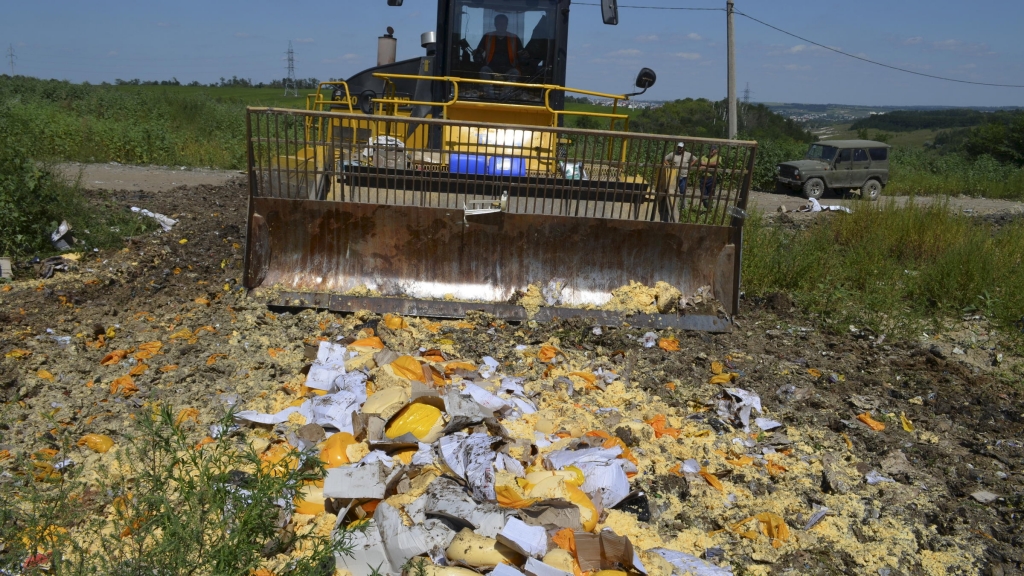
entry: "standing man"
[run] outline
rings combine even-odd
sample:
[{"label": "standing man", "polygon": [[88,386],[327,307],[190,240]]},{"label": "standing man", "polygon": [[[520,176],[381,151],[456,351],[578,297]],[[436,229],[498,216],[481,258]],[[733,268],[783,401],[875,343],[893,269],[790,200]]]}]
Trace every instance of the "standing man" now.
[{"label": "standing man", "polygon": [[[689,170],[697,161],[690,152],[685,151],[685,143],[680,140],[674,152],[667,153],[663,160],[664,180],[660,191],[657,207],[661,222],[675,222],[674,203],[669,201],[670,190],[674,189],[681,199],[685,197]],[[675,183],[677,185],[672,188],[671,183]]]},{"label": "standing man", "polygon": [[712,145],[709,152],[708,156],[702,156],[698,166],[700,170],[701,180],[700,186],[701,192],[701,202],[705,209],[711,209],[711,203],[710,199],[714,192],[716,183],[716,175],[719,158],[719,145]]}]

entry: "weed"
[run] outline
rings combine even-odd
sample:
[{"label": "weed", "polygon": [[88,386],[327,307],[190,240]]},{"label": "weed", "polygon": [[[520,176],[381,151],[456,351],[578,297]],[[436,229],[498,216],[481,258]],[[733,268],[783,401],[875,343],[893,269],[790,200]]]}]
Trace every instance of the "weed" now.
[{"label": "weed", "polygon": [[1003,326],[1012,326],[1024,313],[1024,295],[1017,287],[1024,284],[1024,225],[1017,223],[996,231],[965,216],[952,214],[942,201],[926,206],[912,203],[903,209],[890,202],[877,209],[862,209],[848,215],[820,219],[805,230],[790,230],[766,224],[760,214],[754,214],[747,223],[744,248],[743,287],[750,294],[790,293],[799,304],[838,329],[851,325],[865,326],[879,333],[909,337],[923,325],[934,324],[937,318],[955,317],[974,307]]},{"label": "weed", "polygon": [[[14,572],[28,559],[45,560],[54,574],[249,574],[261,567],[268,557],[288,552],[293,558],[277,569],[276,574],[316,574],[333,571],[334,555],[352,553],[352,543],[343,529],[336,538],[319,532],[287,529],[292,497],[306,483],[323,477],[322,462],[297,452],[270,466],[231,433],[222,434],[211,443],[200,444],[176,422],[171,408],[165,407],[155,412],[144,410],[107,471],[87,480],[72,467],[51,474],[52,464],[26,457],[8,465],[12,474],[0,482],[0,568]],[[232,417],[228,413],[219,424],[220,430],[232,430]],[[65,444],[60,451],[61,458],[79,457]]]}]

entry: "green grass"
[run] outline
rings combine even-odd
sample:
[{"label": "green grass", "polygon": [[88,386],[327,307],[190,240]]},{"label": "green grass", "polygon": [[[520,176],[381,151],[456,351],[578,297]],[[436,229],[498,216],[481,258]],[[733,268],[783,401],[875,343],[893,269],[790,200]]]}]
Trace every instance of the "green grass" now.
[{"label": "green grass", "polygon": [[[69,180],[58,174],[52,166],[35,164],[24,159],[20,173],[11,173],[9,165],[0,167],[0,255],[19,258],[35,255],[44,257],[57,252],[50,242],[50,235],[64,219],[70,224],[77,243],[71,248],[75,251],[85,251],[93,248],[114,249],[122,247],[125,239],[151,232],[160,227],[155,221],[132,213],[123,205],[103,197],[86,198],[77,181]],[[3,186],[4,181],[14,182],[14,186]]]},{"label": "green grass", "polygon": [[900,337],[913,337],[937,321],[970,313],[982,313],[1007,329],[1017,332],[1016,324],[1024,317],[1024,261],[1024,223],[1018,222],[996,231],[966,216],[954,215],[943,202],[899,208],[891,202],[882,204],[878,210],[858,210],[851,214],[819,219],[807,229],[793,230],[766,225],[756,213],[747,226],[744,240],[743,285],[749,295],[765,295],[775,292],[789,293],[803,307],[842,332],[849,324]]},{"label": "green grass", "polygon": [[202,97],[212,99],[226,104],[239,103],[248,106],[258,106],[292,108],[305,108],[306,93],[315,93],[315,90],[299,90],[299,96],[284,96],[284,90],[278,88],[171,86],[139,85],[141,86],[117,85],[109,88],[127,94],[141,94],[153,96],[180,98]]},{"label": "green grass", "polygon": [[[100,471],[98,476],[87,480],[76,467],[55,471],[50,462],[63,458],[85,459],[85,448],[75,448],[76,438],[65,436],[51,447],[60,451],[56,457],[21,454],[3,464],[5,474],[0,479],[0,568],[5,573],[19,573],[23,561],[41,554],[48,560],[53,574],[251,574],[269,558],[281,553],[302,552],[278,576],[333,573],[334,554],[352,551],[344,530],[336,538],[311,531],[284,531],[282,501],[287,503],[305,483],[324,477],[321,461],[294,453],[277,464],[269,465],[238,435],[228,433],[205,445],[196,444],[206,431],[188,423],[178,423],[169,406],[156,411],[146,407],[137,414],[138,424],[118,438],[117,465]],[[224,431],[234,429],[229,413],[219,424]],[[302,465],[289,466],[289,458]]]}]

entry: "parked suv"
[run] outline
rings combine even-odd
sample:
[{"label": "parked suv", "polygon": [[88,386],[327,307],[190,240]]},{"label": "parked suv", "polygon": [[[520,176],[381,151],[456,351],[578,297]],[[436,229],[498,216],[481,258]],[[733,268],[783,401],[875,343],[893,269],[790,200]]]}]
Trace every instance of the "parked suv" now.
[{"label": "parked suv", "polygon": [[805,197],[819,199],[828,190],[838,193],[852,192],[859,189],[862,199],[876,201],[889,178],[889,145],[881,142],[865,140],[835,140],[812,143],[804,159],[782,163],[777,166],[776,191],[801,191]]}]

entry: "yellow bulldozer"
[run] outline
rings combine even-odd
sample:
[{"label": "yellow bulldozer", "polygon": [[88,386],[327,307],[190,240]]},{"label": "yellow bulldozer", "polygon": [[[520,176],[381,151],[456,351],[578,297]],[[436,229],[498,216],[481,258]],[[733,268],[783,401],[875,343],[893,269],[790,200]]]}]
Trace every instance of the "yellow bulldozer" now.
[{"label": "yellow bulldozer", "polygon": [[[445,318],[463,318],[470,310],[481,310],[510,321],[588,316],[600,323],[727,332],[738,309],[743,221],[756,150],[755,142],[690,138],[630,132],[625,105],[655,83],[655,73],[646,67],[638,73],[636,94],[610,94],[565,87],[570,0],[438,0],[436,30],[420,35],[423,56],[396,62],[397,40],[392,29],[378,38],[377,65],[342,81],[324,82],[306,99],[306,110],[248,108],[247,115],[249,202],[244,284],[247,289],[273,289],[275,305],[347,311],[366,310]],[[684,296],[677,305],[626,317],[608,306],[616,290],[628,285],[661,286],[668,284]],[[681,141],[695,160],[685,187],[679,185],[679,164],[666,160]],[[565,109],[566,96],[584,96],[612,103],[610,108]],[[712,311],[684,306],[695,294],[718,303]],[[617,24],[615,0],[602,0],[604,22]],[[602,129],[570,128],[573,118],[592,117]],[[524,294],[542,294],[538,306],[523,306]]]}]

